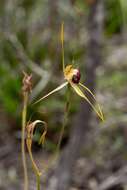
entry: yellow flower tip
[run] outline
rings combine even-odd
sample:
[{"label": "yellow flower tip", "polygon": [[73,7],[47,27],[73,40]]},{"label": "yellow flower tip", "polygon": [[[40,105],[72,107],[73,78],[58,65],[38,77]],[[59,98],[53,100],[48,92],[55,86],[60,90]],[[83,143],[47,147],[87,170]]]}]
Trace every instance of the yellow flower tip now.
[{"label": "yellow flower tip", "polygon": [[99,116],[102,122],[106,121],[105,120],[104,115],[101,108],[99,104],[97,104]]},{"label": "yellow flower tip", "polygon": [[102,111],[102,109],[101,109],[99,104],[98,103],[96,108],[93,104],[91,104],[94,110],[97,114],[99,118],[100,118],[103,123],[105,119],[104,120],[104,115]]},{"label": "yellow flower tip", "polygon": [[103,123],[104,121],[104,117],[103,116],[99,114],[98,116]]},{"label": "yellow flower tip", "polygon": [[102,112],[102,116],[101,119],[103,123],[105,120],[104,114]]}]

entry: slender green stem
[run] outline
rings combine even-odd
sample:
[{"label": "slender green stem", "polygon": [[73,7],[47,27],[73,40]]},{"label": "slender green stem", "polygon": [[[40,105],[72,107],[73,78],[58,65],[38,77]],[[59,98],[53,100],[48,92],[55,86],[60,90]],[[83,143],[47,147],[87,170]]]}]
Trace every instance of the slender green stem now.
[{"label": "slender green stem", "polygon": [[62,127],[60,134],[59,140],[57,146],[57,153],[59,153],[60,147],[62,140],[62,139],[66,125],[67,125],[68,116],[69,112],[70,98],[70,86],[68,83],[67,95],[67,99],[64,113],[64,117]]},{"label": "slender green stem", "polygon": [[28,190],[28,178],[27,165],[26,161],[25,146],[25,132],[26,122],[27,108],[28,98],[28,94],[27,92],[25,93],[24,94],[23,108],[22,115],[22,134],[21,139],[22,137],[21,144],[22,158],[23,167],[24,173],[24,190]]},{"label": "slender green stem", "polygon": [[61,40],[62,54],[62,61],[63,71],[63,73],[65,68],[64,57],[64,21],[61,26]]},{"label": "slender green stem", "polygon": [[41,174],[35,162],[34,161],[33,156],[31,150],[31,148],[28,148],[29,153],[31,161],[32,161],[32,166],[36,176],[37,188],[37,190],[40,190],[40,178]]},{"label": "slender green stem", "polygon": [[40,190],[40,175],[38,175],[36,176],[37,180],[36,178],[37,184],[37,190]]}]

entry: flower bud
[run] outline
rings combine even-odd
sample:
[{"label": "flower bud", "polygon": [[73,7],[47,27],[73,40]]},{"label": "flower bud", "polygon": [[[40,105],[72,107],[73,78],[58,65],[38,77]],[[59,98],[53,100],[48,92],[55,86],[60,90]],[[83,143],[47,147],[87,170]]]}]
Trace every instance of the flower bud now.
[{"label": "flower bud", "polygon": [[31,93],[32,89],[32,80],[31,82],[32,78],[32,74],[29,75],[23,71],[24,77],[23,78],[22,85],[23,83],[22,88],[23,93],[27,93],[25,92],[30,93]]}]

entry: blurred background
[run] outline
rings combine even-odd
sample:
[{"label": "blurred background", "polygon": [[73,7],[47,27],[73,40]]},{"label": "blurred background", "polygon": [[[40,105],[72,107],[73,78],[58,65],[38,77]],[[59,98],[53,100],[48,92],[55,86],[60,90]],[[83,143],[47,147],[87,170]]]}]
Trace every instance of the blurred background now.
[{"label": "blurred background", "polygon": [[[35,134],[33,146],[33,151],[34,157],[43,172],[42,179],[42,188],[46,184],[48,190],[127,190],[127,43],[127,0],[30,0],[5,0],[0,2],[0,106],[0,190],[8,190],[23,189],[23,177],[20,142],[21,142],[21,123],[22,101],[22,84],[23,72],[32,73],[32,78],[33,88],[30,98],[30,103],[33,102],[55,88],[63,82],[63,78],[61,56],[60,31],[61,22],[64,21],[65,27],[65,63],[69,64],[73,63],[75,67],[80,69],[81,75],[81,81],[89,87],[95,93],[104,113],[105,121],[101,122],[86,103],[71,90],[71,94],[70,107],[68,115],[68,121],[64,133],[61,145],[61,152],[54,168],[50,161],[55,152],[63,122],[67,90],[62,90],[34,106],[29,106],[27,119],[33,121],[40,118],[48,123],[48,131],[44,147],[38,146],[39,129]],[[35,178],[31,166],[28,155],[28,163],[30,186],[30,190],[36,189]],[[53,187],[54,181],[49,182],[55,176],[58,182]],[[48,170],[43,169],[47,166]]]}]

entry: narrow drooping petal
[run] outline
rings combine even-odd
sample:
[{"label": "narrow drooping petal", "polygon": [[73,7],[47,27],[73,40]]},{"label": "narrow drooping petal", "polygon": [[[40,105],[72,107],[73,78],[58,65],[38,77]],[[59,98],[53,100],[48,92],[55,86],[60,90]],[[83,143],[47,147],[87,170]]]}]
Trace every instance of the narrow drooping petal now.
[{"label": "narrow drooping petal", "polygon": [[80,86],[84,88],[84,90],[85,90],[90,93],[93,98],[95,101],[97,105],[97,107],[101,115],[102,120],[104,120],[104,116],[101,108],[98,102],[97,101],[96,97],[95,96],[88,87],[87,87],[81,83],[79,83]]},{"label": "narrow drooping petal", "polygon": [[86,100],[91,106],[97,114],[101,120],[105,120],[103,118],[102,110],[101,112],[99,108],[98,110],[90,101],[86,96],[81,90],[78,85],[71,82],[70,83],[71,85],[75,91],[78,95]]},{"label": "narrow drooping petal", "polygon": [[66,82],[62,84],[47,94],[38,100],[34,103],[32,104],[35,104],[46,98],[56,92],[60,90],[66,86],[67,86],[68,82]]}]

